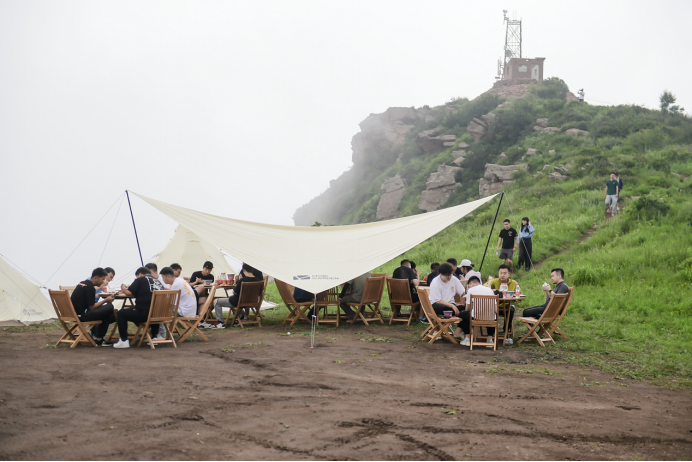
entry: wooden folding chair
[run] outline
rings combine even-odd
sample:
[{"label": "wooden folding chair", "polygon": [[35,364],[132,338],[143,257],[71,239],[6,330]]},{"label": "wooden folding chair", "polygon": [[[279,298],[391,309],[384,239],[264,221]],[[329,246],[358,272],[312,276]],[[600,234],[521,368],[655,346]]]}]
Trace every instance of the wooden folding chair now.
[{"label": "wooden folding chair", "polygon": [[207,299],[200,309],[199,313],[195,316],[189,317],[177,316],[176,321],[176,331],[179,335],[178,342],[179,344],[185,341],[194,333],[195,333],[201,337],[203,341],[208,342],[208,338],[206,336],[198,327],[200,323],[204,321],[207,313],[211,310],[215,298],[215,294],[217,287],[213,286],[209,291],[209,295]]},{"label": "wooden folding chair", "polygon": [[65,286],[59,285],[59,290],[64,290],[68,292],[68,296],[71,297],[71,296],[74,291],[76,287],[77,286]]},{"label": "wooden folding chair", "polygon": [[[374,320],[377,318],[382,318],[382,313],[380,309],[380,305],[382,300],[382,297],[386,283],[386,273],[375,273],[379,275],[372,277],[379,279],[379,286],[378,295],[376,302],[371,304],[366,305],[363,309],[363,313],[367,318],[371,318]],[[369,312],[366,310],[370,310]]]},{"label": "wooden folding chair", "polygon": [[[314,305],[317,317],[317,325],[324,324],[334,324],[337,328],[339,325],[341,316],[340,299],[340,288],[337,286],[325,291],[321,292],[316,295],[316,303]],[[329,307],[335,307],[335,313],[329,313]],[[319,317],[321,310],[322,312],[322,318]]]},{"label": "wooden folding chair", "polygon": [[[360,302],[351,302],[346,304],[356,310],[353,320],[349,321],[353,324],[358,321],[362,321],[368,327],[368,321],[378,321],[382,324],[384,324],[379,311],[379,305],[383,289],[384,282],[384,278],[380,277],[368,277],[366,281]],[[372,309],[371,313],[365,313],[364,308],[369,305]]]},{"label": "wooden folding chair", "polygon": [[[244,282],[242,283],[237,306],[230,309],[226,318],[226,327],[231,327],[237,322],[242,329],[246,325],[256,324],[261,328],[261,319],[259,313],[263,298],[265,283],[262,281]],[[247,307],[248,316],[248,320],[243,321],[241,313],[245,311]],[[229,322],[233,316],[232,322]]]},{"label": "wooden folding chair", "polygon": [[384,277],[386,279],[388,277],[387,273],[372,273],[372,277]]},{"label": "wooden folding chair", "polygon": [[569,288],[568,297],[561,308],[560,313],[555,321],[552,325],[549,331],[549,335],[555,333],[562,336],[566,340],[568,339],[567,335],[559,327],[560,324],[565,315],[568,308],[571,303],[574,291],[574,287]]},{"label": "wooden folding chair", "polygon": [[432,343],[440,338],[444,338],[457,345],[457,341],[453,336],[453,332],[451,329],[452,324],[460,322],[461,318],[457,317],[445,318],[439,318],[435,312],[429,298],[429,288],[419,288],[418,292],[421,306],[428,320],[429,325],[421,335],[421,339],[430,339],[428,343]]},{"label": "wooden folding chair", "polygon": [[[409,280],[404,279],[394,279],[390,277],[387,280],[388,293],[392,312],[389,323],[391,326],[394,321],[399,322],[406,322],[409,326],[414,319],[420,306],[420,302],[413,303]],[[407,316],[401,313],[401,308],[405,306],[410,306],[410,311]]]},{"label": "wooden folding chair", "polygon": [[284,303],[289,310],[289,314],[281,324],[285,324],[290,321],[290,325],[292,326],[299,320],[303,320],[309,323],[310,321],[306,315],[306,311],[313,305],[314,301],[300,302],[295,301],[291,288],[288,284],[275,278],[275,284]]},{"label": "wooden folding chair", "polygon": [[59,321],[65,331],[61,338],[56,342],[56,346],[62,343],[71,344],[70,348],[75,348],[78,344],[83,342],[88,343],[95,347],[96,343],[88,332],[92,326],[103,323],[99,320],[95,321],[82,322],[76,314],[75,310],[72,304],[68,290],[49,290],[50,298],[56,312]]},{"label": "wooden folding chair", "polygon": [[263,290],[261,296],[260,307],[257,312],[259,317],[259,318],[263,319],[263,315],[261,311],[261,306],[265,298],[267,286],[268,286],[268,280],[269,276],[263,276]]},{"label": "wooden folding chair", "polygon": [[[146,338],[151,349],[155,349],[156,344],[172,343],[175,348],[177,348],[176,342],[172,335],[175,329],[177,314],[180,298],[180,290],[154,290],[152,294],[151,304],[147,321],[139,324],[133,338],[133,345],[140,336],[139,342],[137,346],[141,347]],[[150,326],[153,324],[163,324],[166,328],[166,337],[162,340],[153,340],[150,334]]]},{"label": "wooden folding chair", "polygon": [[[499,295],[481,295],[471,294],[470,298],[471,312],[472,316],[470,322],[470,351],[475,346],[491,347],[495,350],[497,345],[499,325],[498,307],[499,303]],[[480,335],[480,331],[482,327],[488,328],[491,327],[495,328],[492,344],[487,343],[487,339],[492,337],[488,335]],[[485,342],[476,341],[477,338],[484,338]],[[476,336],[476,329],[479,329],[479,334]]]},{"label": "wooden folding chair", "polygon": [[545,346],[545,342],[551,342],[555,343],[549,330],[560,314],[563,305],[569,296],[569,294],[553,294],[550,299],[543,313],[539,319],[531,317],[522,317],[516,318],[527,326],[528,331],[517,343],[521,343],[528,338],[536,339],[541,346]]}]

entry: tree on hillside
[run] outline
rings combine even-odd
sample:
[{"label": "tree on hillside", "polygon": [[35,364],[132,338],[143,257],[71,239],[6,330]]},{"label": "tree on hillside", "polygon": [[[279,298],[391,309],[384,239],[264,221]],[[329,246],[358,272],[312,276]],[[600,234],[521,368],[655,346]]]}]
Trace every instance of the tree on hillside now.
[{"label": "tree on hillside", "polygon": [[676,101],[676,97],[670,92],[664,89],[664,92],[659,96],[661,112],[664,114],[681,114],[684,112],[684,108],[674,104]]}]

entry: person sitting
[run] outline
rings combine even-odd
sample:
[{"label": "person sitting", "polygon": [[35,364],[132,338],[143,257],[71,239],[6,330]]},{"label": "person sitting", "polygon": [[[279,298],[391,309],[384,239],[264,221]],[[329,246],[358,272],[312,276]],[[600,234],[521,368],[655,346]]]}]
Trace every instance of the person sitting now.
[{"label": "person sitting", "polygon": [[312,301],[315,299],[315,295],[312,293],[299,288],[300,287],[295,287],[293,292],[293,296],[294,300],[298,303],[309,302],[307,301]]},{"label": "person sitting", "polygon": [[208,291],[205,287],[205,285],[213,284],[214,280],[214,276],[210,273],[213,268],[213,263],[210,261],[206,261],[203,265],[203,269],[192,273],[189,283],[195,289],[197,296],[198,306],[203,305],[207,299]]},{"label": "person sitting", "polygon": [[95,303],[99,302],[100,299],[99,294],[102,293],[108,293],[108,284],[114,279],[115,273],[114,269],[110,267],[103,268],[106,271],[107,275],[104,279],[101,285],[95,287],[95,292],[96,296],[95,299]]},{"label": "person sitting", "polygon": [[457,304],[455,300],[455,295],[461,296],[465,293],[465,289],[459,280],[453,274],[453,266],[449,263],[445,262],[438,267],[439,277],[435,278],[430,286],[429,297],[433,309],[438,316],[444,316],[444,311],[453,311],[454,316],[460,317],[461,321],[459,324],[465,333],[469,334],[469,325],[470,315],[464,310],[465,302],[463,298],[461,303]]},{"label": "person sitting", "polygon": [[450,258],[446,260],[453,268],[453,275],[458,279],[460,279],[461,271],[461,270],[458,266],[458,261],[454,258]]},{"label": "person sitting", "polygon": [[[169,266],[174,272],[174,275],[176,278],[181,277],[182,270],[182,266],[181,265],[177,263],[174,263]],[[182,278],[187,281],[186,278]]]},{"label": "person sitting", "polygon": [[171,290],[180,290],[180,298],[178,310],[178,314],[183,317],[193,317],[196,315],[197,303],[194,290],[183,278],[175,276],[175,271],[170,267],[165,267],[161,270],[160,275],[166,285],[170,287]]},{"label": "person sitting", "polygon": [[102,346],[107,347],[112,345],[104,341],[104,337],[107,333],[108,329],[110,323],[115,322],[113,301],[114,297],[111,295],[96,302],[96,286],[102,286],[108,273],[104,269],[99,267],[93,270],[91,278],[83,281],[77,284],[70,298],[76,314],[82,322],[95,321],[102,321],[101,324],[95,325],[91,331],[91,335],[97,346]]},{"label": "person sitting", "polygon": [[424,278],[424,280],[428,286],[430,285],[433,279],[439,275],[438,269],[441,263],[435,262],[430,265],[431,272]]},{"label": "person sitting", "polygon": [[[493,290],[482,285],[479,277],[473,275],[468,280],[468,288],[466,294],[466,307],[470,306],[471,300],[471,295],[494,295]],[[470,327],[469,332],[465,334],[465,337],[462,342],[462,346],[470,346]],[[460,325],[458,326],[453,334],[455,338],[460,338],[462,330]],[[488,327],[488,334],[493,337],[495,332],[495,327]],[[492,343],[492,339],[488,338],[488,343]],[[472,307],[471,316],[473,319],[473,309]]]},{"label": "person sitting", "polygon": [[542,287],[544,291],[546,300],[544,304],[525,309],[523,313],[523,317],[532,317],[536,319],[539,319],[545,310],[552,295],[555,294],[565,294],[569,292],[569,288],[564,281],[564,272],[562,268],[555,268],[551,270],[551,281],[555,286],[554,290],[550,291],[550,284],[544,283]]},{"label": "person sitting", "polygon": [[360,303],[362,298],[367,278],[372,277],[372,273],[367,272],[347,282],[350,287],[350,293],[340,298],[340,307],[351,321],[355,316],[356,312],[347,303]]},{"label": "person sitting", "polygon": [[[414,304],[419,302],[419,296],[416,289],[420,282],[417,274],[411,266],[411,262],[405,259],[400,262],[400,266],[393,271],[392,278],[395,279],[403,279],[408,280],[411,294],[411,299]],[[400,313],[401,305],[393,305],[392,308],[394,317],[399,317]]]},{"label": "person sitting", "polygon": [[479,280],[483,280],[480,272],[473,270],[474,265],[472,263],[469,259],[463,259],[460,264],[461,272],[461,277],[460,275],[461,280],[467,280],[474,276],[476,276]]},{"label": "person sitting", "polygon": [[[145,267],[141,267],[137,269],[135,274],[136,278],[129,287],[124,284],[121,287],[122,292],[129,297],[135,298],[135,307],[122,309],[118,311],[117,321],[120,340],[112,346],[115,348],[130,348],[128,337],[128,322],[132,322],[138,325],[147,321],[149,314],[152,296],[154,290],[164,290],[164,286],[159,280],[152,277],[149,269]],[[158,337],[159,325],[155,323],[152,327],[152,332],[154,337]]]},{"label": "person sitting", "polygon": [[[505,290],[514,292],[518,282],[510,278],[510,266],[505,264],[499,265],[498,274],[498,278],[492,279],[489,283],[489,287],[502,297],[500,291]],[[499,306],[500,310],[509,308],[509,317],[508,324],[510,333],[512,330],[512,326],[515,310],[515,306],[508,301],[500,301]],[[505,344],[509,345],[513,344],[513,339],[508,336],[505,340]]]},{"label": "person sitting", "polygon": [[[262,273],[257,270],[248,264],[244,263],[242,267],[240,276],[237,283],[233,288],[233,293],[228,299],[222,300],[218,300],[214,308],[217,321],[211,325],[206,323],[200,325],[204,328],[210,328],[221,329],[225,327],[223,312],[224,307],[234,308],[238,305],[242,284],[248,282],[254,282],[263,281]],[[248,320],[248,308],[243,308],[244,313],[237,313],[240,318],[244,320]]]},{"label": "person sitting", "polygon": [[157,265],[152,262],[147,264],[143,266],[150,270],[151,274],[151,275],[154,279],[158,279],[166,289],[168,289],[159,274]]}]

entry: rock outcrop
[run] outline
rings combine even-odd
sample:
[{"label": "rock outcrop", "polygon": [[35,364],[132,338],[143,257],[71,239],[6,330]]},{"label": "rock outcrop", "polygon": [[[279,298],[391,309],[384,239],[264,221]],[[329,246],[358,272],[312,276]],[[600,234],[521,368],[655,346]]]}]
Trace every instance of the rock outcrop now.
[{"label": "rock outcrop", "polygon": [[549,120],[546,118],[539,118],[537,119],[536,120],[536,125],[533,127],[534,131],[541,132],[560,132],[560,129],[556,127],[550,127],[549,124]]},{"label": "rock outcrop", "polygon": [[389,150],[393,147],[402,146],[406,140],[406,136],[420,120],[429,121],[436,119],[429,108],[416,108],[393,107],[380,114],[371,114],[359,124],[361,131],[353,136],[351,144],[352,148],[352,159],[354,164],[361,164],[368,163],[368,159],[371,155],[375,155],[380,150]]},{"label": "rock outcrop", "polygon": [[[518,98],[523,96],[530,91],[531,86],[537,84],[537,81],[529,79],[514,79],[510,80],[499,80],[495,82],[492,88],[478,96],[480,97],[486,94],[494,94],[503,98]],[[572,92],[568,92],[566,96],[566,101],[569,102],[579,100]]]},{"label": "rock outcrop", "polygon": [[526,169],[526,164],[504,166],[493,164],[486,164],[485,169],[484,177],[479,180],[479,193],[480,197],[485,197],[494,193],[502,189],[506,186],[513,183],[512,174],[520,169]]},{"label": "rock outcrop", "polygon": [[435,154],[455,145],[456,140],[456,136],[448,134],[441,134],[443,130],[441,127],[437,127],[437,128],[420,132],[416,137],[416,144],[427,154]]},{"label": "rock outcrop", "polygon": [[445,165],[440,165],[435,173],[430,174],[429,178],[426,184],[426,190],[423,191],[418,205],[419,209],[423,210],[427,212],[436,210],[447,202],[451,195],[461,184],[456,182],[456,173],[462,168]]},{"label": "rock outcrop", "polygon": [[566,130],[565,130],[564,134],[568,135],[575,136],[588,136],[590,132],[582,130],[581,130],[574,128]]},{"label": "rock outcrop", "polygon": [[491,112],[482,116],[481,119],[475,118],[467,125],[467,132],[473,137],[475,142],[477,142],[481,139],[489,136],[493,133],[497,120],[497,115]]},{"label": "rock outcrop", "polygon": [[397,175],[397,176],[385,180],[381,186],[381,189],[385,191],[378,204],[376,216],[377,220],[383,220],[397,217],[400,204],[404,194],[406,185],[404,180]]}]

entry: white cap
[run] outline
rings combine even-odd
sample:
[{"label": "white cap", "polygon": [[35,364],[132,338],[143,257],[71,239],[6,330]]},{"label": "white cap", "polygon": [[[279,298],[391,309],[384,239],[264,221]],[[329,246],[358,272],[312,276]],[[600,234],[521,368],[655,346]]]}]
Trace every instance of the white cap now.
[{"label": "white cap", "polygon": [[463,259],[460,264],[459,266],[466,267],[472,267],[474,266],[470,260],[468,259]]}]

